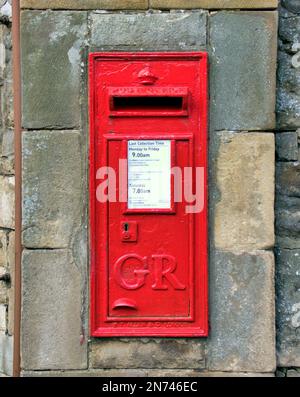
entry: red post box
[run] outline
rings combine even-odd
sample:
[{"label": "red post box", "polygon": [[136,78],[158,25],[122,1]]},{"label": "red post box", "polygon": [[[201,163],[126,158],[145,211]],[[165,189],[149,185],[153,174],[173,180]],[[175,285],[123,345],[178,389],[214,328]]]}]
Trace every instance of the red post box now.
[{"label": "red post box", "polygon": [[89,58],[90,112],[90,187],[91,293],[91,336],[110,336],[207,336],[208,331],[207,308],[207,131],[207,53],[92,53]]}]

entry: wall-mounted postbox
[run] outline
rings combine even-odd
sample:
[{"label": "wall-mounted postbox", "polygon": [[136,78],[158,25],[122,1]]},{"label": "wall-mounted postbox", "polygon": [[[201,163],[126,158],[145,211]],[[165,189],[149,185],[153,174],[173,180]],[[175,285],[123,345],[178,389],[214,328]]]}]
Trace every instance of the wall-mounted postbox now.
[{"label": "wall-mounted postbox", "polygon": [[207,309],[207,198],[206,186],[207,164],[207,53],[92,53],[90,57],[90,201],[91,243],[91,336],[206,336],[208,332]]}]

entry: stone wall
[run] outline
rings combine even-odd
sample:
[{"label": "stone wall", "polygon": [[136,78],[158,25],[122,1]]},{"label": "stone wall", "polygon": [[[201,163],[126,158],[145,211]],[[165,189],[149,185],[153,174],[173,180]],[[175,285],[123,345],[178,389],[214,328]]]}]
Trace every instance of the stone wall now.
[{"label": "stone wall", "polygon": [[299,164],[300,156],[300,149],[299,145],[300,139],[300,5],[298,1],[284,0],[280,10],[278,69],[278,99],[277,103],[278,121],[278,130],[276,136],[276,165],[277,169],[276,198],[276,249],[277,267],[276,276],[277,298],[277,353],[278,367],[288,367],[279,369],[278,376],[300,376],[300,361],[300,168]]},{"label": "stone wall", "polygon": [[[277,28],[276,1],[205,0],[21,0],[22,14],[23,134],[23,239],[22,374],[26,376],[52,375],[103,376],[113,375],[128,376],[184,375],[191,376],[271,376],[278,365],[277,376],[300,376],[300,297],[299,293],[300,255],[299,201],[300,193],[299,151],[300,109],[300,8],[297,0],[282,0],[280,9],[278,67],[276,148],[276,299],[277,361],[275,355],[274,262],[274,161],[276,32]],[[87,54],[90,50],[135,50],[208,50],[210,60],[210,125],[209,140],[210,162],[210,335],[207,339],[114,338],[98,339],[89,338],[88,324],[89,298],[88,192]],[[0,274],[10,273],[12,283],[0,282],[0,374],[12,375],[14,226],[14,180],[11,63],[11,13],[10,0],[0,0]]]},{"label": "stone wall", "polygon": [[[226,1],[134,0],[130,1],[80,0],[23,0],[21,20],[22,40],[23,114],[23,239],[22,372],[23,376],[56,375],[132,375],[247,376],[252,375],[271,376],[276,369],[275,346],[274,267],[274,199],[275,145],[273,132],[275,128],[275,80],[277,48],[277,1]],[[202,339],[120,338],[89,338],[88,323],[89,303],[88,196],[87,54],[94,50],[117,51],[175,50],[179,51],[208,50],[210,60],[210,120],[209,143],[210,165],[210,337]]]},{"label": "stone wall", "polygon": [[0,281],[0,374],[12,375],[12,354],[13,314],[13,285],[14,251],[14,174],[13,141],[13,123],[12,100],[12,76],[11,53],[11,8],[10,1],[0,0],[0,277],[9,273],[12,279],[11,282]]}]

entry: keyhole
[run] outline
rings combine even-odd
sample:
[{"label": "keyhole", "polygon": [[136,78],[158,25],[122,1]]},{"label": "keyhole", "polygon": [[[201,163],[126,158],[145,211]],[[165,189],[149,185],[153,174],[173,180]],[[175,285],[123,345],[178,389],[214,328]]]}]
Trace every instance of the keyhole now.
[{"label": "keyhole", "polygon": [[127,232],[129,228],[129,227],[128,223],[124,223],[124,231]]}]

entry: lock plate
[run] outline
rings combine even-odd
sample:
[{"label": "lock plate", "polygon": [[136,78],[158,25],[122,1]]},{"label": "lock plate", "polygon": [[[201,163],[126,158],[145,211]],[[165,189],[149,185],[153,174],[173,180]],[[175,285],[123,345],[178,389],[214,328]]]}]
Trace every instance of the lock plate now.
[{"label": "lock plate", "polygon": [[137,240],[137,222],[135,221],[122,221],[121,224],[121,241],[126,242],[136,242]]}]

